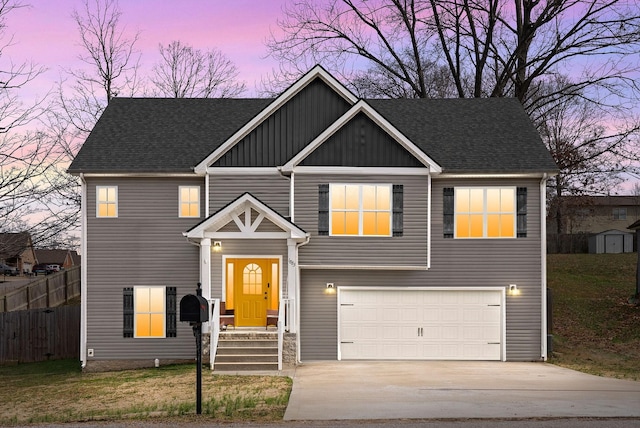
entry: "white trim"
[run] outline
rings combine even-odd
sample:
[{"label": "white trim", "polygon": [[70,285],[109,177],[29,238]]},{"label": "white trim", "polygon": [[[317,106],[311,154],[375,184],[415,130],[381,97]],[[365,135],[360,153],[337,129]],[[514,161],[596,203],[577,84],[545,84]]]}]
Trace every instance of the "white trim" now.
[{"label": "white trim", "polygon": [[337,297],[336,301],[337,307],[337,340],[338,360],[341,360],[340,333],[340,315],[341,291],[357,290],[358,291],[366,290],[395,291],[492,291],[501,293],[501,314],[500,318],[501,328],[501,346],[500,355],[501,361],[506,361],[506,350],[507,346],[506,337],[506,287],[469,287],[465,286],[459,287],[397,287],[371,286],[359,287],[357,286],[337,286]]},{"label": "white trim", "polygon": [[[454,239],[463,240],[476,240],[480,239],[484,240],[503,239],[517,239],[517,186],[462,186],[454,186],[454,231],[453,235]],[[458,214],[482,214],[483,226],[483,236],[458,236],[457,231],[457,224]],[[513,190],[513,212],[504,211],[494,212],[488,212],[488,201],[487,190]],[[487,236],[488,232],[488,216],[491,214],[511,214],[513,217],[513,225],[512,236]],[[482,212],[471,211],[459,212],[457,203],[458,199],[458,190],[483,190],[483,203]]]},{"label": "white trim", "polygon": [[226,292],[227,270],[227,259],[258,259],[262,260],[269,259],[277,259],[279,272],[278,297],[279,307],[282,302],[283,296],[283,255],[244,255],[222,254],[222,262],[221,291],[221,301],[226,301]]},{"label": "white trim", "polygon": [[292,171],[290,178],[290,182],[289,205],[289,213],[290,221],[295,224],[295,181],[294,174]]},{"label": "white trim", "polygon": [[427,177],[427,269],[431,268],[431,246],[432,228],[432,178],[430,174]]},{"label": "white trim", "polygon": [[[97,218],[119,218],[119,194],[117,185],[95,185],[95,209],[96,207],[95,216]],[[100,204],[115,204],[115,214],[112,216],[107,215],[103,216],[99,215]],[[101,189],[107,189],[107,194],[109,189],[115,189],[115,197],[114,201],[107,200],[101,201],[99,197],[99,193]]]},{"label": "white trim", "polygon": [[[200,211],[201,213],[201,186],[197,185],[178,185],[178,218],[200,218],[201,216]],[[182,204],[185,203],[190,205],[194,203],[191,200],[185,201],[182,200],[182,189],[197,189],[197,201],[195,201],[197,204],[197,216],[186,215],[182,215]]]},{"label": "white trim", "polygon": [[[130,172],[125,173],[81,173],[87,178],[117,178],[119,177],[124,178],[128,177],[143,178],[149,177],[150,178],[155,178],[159,177],[164,178],[192,178],[201,176],[204,174],[196,174],[192,172],[177,173],[165,172],[156,172],[152,173],[148,172],[142,172],[138,173]],[[70,175],[76,175],[75,173]]]},{"label": "white trim", "polygon": [[[338,237],[361,237],[365,238],[372,237],[382,237],[384,238],[393,236],[393,185],[390,183],[348,183],[338,182],[338,183],[329,183],[329,236]],[[333,202],[334,198],[332,193],[335,186],[343,186],[345,189],[345,199],[346,197],[346,186],[358,187],[358,206],[356,210],[346,208],[342,209],[337,209],[333,207]],[[363,190],[365,186],[375,187],[376,195],[379,188],[387,188],[389,197],[388,204],[390,208],[385,210],[381,209],[364,209],[363,204],[364,199],[363,194]],[[345,213],[354,212],[358,214],[358,234],[333,234],[333,213]],[[364,233],[364,213],[386,213],[389,217],[389,233],[381,235],[372,235]],[[349,228],[345,219],[345,229]]]},{"label": "white trim", "polygon": [[208,218],[210,214],[210,207],[209,209],[210,201],[210,175],[208,172],[205,176],[205,215],[204,213],[205,218]]},{"label": "white trim", "polygon": [[81,262],[81,317],[80,340],[80,359],[82,368],[86,367],[87,359],[87,289],[87,263],[88,259],[87,254],[87,185],[83,173],[80,174],[81,188]]},{"label": "white trim", "polygon": [[219,176],[220,175],[224,176],[233,175],[245,176],[250,175],[266,175],[268,174],[281,175],[278,167],[208,167],[205,172],[209,175]]},{"label": "white trim", "polygon": [[258,114],[255,116],[194,168],[195,173],[204,173],[208,167],[216,161],[265,120],[273,113],[306,87],[310,83],[317,78],[321,79],[337,93],[349,103],[353,104],[358,100],[349,90],[321,67],[317,65],[286,90]]},{"label": "white trim", "polygon": [[368,104],[364,101],[360,100],[347,112],[328,127],[310,143],[305,147],[281,168],[285,172],[290,172],[316,149],[358,114],[364,113],[424,165],[430,169],[433,173],[440,173],[442,168],[396,128]]},{"label": "white trim", "polygon": [[[166,286],[133,286],[133,314],[134,318],[133,329],[133,338],[140,339],[159,339],[166,338],[166,321],[167,317],[166,296]],[[162,336],[137,336],[137,321],[139,312],[137,311],[136,297],[138,289],[162,289],[162,296],[163,308],[162,313],[163,317],[162,328]],[[140,312],[142,314],[157,314],[160,312]]]},{"label": "white trim", "polygon": [[[548,173],[535,172],[529,173],[458,173],[451,173],[444,172],[433,178],[444,179],[469,179],[482,178],[487,179],[491,178],[502,179],[510,179],[533,178],[541,178],[548,175]],[[555,175],[555,173],[551,175]]]},{"label": "white trim", "polygon": [[308,264],[304,265],[299,265],[299,269],[327,270],[392,270],[401,271],[422,270],[426,270],[429,268],[427,266],[415,265],[311,265]]},{"label": "white trim", "polygon": [[540,183],[540,218],[541,226],[540,230],[541,236],[541,296],[541,331],[542,339],[541,348],[541,357],[543,361],[547,361],[548,356],[547,337],[547,260],[547,246],[546,223],[546,185],[548,178],[545,174]]},{"label": "white trim", "polygon": [[368,176],[373,175],[400,176],[426,176],[432,174],[428,168],[424,168],[380,167],[347,167],[325,166],[296,166],[291,171],[292,174],[296,172],[299,173],[325,175],[333,174],[358,175]]},{"label": "white trim", "polygon": [[[303,240],[308,236],[308,234],[280,215],[248,193],[247,192],[220,211],[205,220],[187,232],[182,234],[189,239],[213,238],[218,239],[285,239],[289,238]],[[245,222],[241,222],[238,217],[239,213],[246,213],[248,209],[253,209],[260,214],[258,218],[261,221],[265,218],[281,229],[283,232],[255,232],[252,228],[252,224],[250,216],[245,216]],[[233,220],[239,228],[239,232],[218,232],[218,230]]]}]

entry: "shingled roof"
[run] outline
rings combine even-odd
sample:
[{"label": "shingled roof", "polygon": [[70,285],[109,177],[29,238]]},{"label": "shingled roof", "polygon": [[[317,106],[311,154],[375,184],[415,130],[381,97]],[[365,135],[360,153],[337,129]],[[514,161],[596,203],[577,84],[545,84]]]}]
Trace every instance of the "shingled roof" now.
[{"label": "shingled roof", "polygon": [[[268,105],[273,99],[191,99],[115,98],[108,106],[70,167],[69,173],[108,173],[191,172],[195,166]],[[488,99],[415,99],[369,100],[370,105],[443,168],[443,172],[458,173],[480,173],[555,172],[557,168],[521,105],[516,99],[492,98]]]}]

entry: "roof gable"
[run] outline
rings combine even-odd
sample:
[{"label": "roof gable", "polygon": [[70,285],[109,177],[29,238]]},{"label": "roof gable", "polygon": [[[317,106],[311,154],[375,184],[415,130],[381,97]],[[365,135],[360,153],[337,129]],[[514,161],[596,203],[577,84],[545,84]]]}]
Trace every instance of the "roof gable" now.
[{"label": "roof gable", "polygon": [[307,237],[307,233],[249,193],[247,192],[189,230],[182,234],[189,239],[194,240],[205,238],[214,238],[218,239],[231,238],[247,238],[258,239],[262,237],[266,239],[281,238],[304,241]]},{"label": "roof gable", "polygon": [[[340,150],[344,149],[351,150],[350,157],[356,157],[359,150],[357,146],[362,141],[349,141],[340,137],[340,130],[349,133],[350,125],[358,126],[353,122],[359,120],[374,123],[376,128],[381,131],[390,138],[386,141],[379,141],[379,145],[393,141],[397,143],[404,150],[396,150],[396,161],[403,164],[399,166],[424,166],[429,167],[431,171],[437,173],[441,171],[441,167],[429,157],[392,124],[379,114],[366,102],[361,100],[281,168],[285,172],[291,172],[296,167],[304,163],[311,155],[315,151],[326,144],[327,148],[322,148],[316,156],[325,157],[327,151],[335,150],[337,145],[341,145]],[[345,163],[345,159],[336,159],[342,154],[334,152],[332,158],[334,162]],[[419,162],[416,163],[404,154],[409,154]],[[377,166],[375,165],[347,165],[351,166]],[[382,166],[393,166],[388,163],[389,159],[387,157],[387,163]],[[316,164],[312,160],[306,164]],[[390,153],[386,149],[385,154]],[[366,161],[366,159],[357,162]]]},{"label": "roof gable", "polygon": [[349,104],[355,103],[357,99],[349,90],[326,71],[325,69],[318,65],[312,69],[267,106],[250,121],[230,137],[221,145],[199,163],[195,168],[196,173],[204,173],[207,167],[212,165],[226,153],[241,141],[274,113],[300,93],[315,80],[320,79],[324,84],[330,88]]}]

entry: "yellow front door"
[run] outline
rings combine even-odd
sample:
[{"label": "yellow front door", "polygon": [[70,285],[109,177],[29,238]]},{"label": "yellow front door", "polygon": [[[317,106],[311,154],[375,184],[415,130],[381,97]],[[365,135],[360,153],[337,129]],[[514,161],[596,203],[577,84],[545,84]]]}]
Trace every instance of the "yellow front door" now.
[{"label": "yellow front door", "polygon": [[266,324],[266,309],[277,309],[278,300],[279,266],[279,261],[275,259],[236,258],[227,260],[227,304],[231,299],[235,315],[236,326],[262,326]]}]

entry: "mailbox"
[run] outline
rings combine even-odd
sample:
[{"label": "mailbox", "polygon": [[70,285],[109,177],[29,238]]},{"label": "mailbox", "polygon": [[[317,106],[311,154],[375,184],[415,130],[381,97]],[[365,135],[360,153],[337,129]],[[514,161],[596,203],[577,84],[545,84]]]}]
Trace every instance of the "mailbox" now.
[{"label": "mailbox", "polygon": [[209,319],[208,301],[201,296],[189,294],[183,297],[180,302],[180,321],[183,322],[198,323],[207,322]]}]

